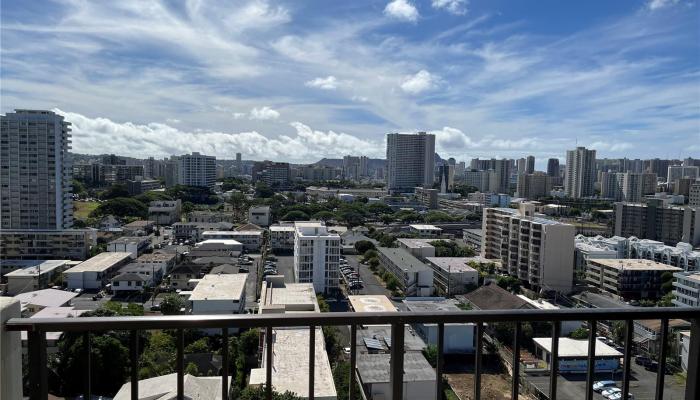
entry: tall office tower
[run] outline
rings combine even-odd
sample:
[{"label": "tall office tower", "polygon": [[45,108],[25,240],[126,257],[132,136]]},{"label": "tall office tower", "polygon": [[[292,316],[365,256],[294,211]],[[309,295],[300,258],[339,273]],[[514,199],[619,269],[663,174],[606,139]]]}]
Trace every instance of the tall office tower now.
[{"label": "tall office tower", "polygon": [[654,194],[656,190],[656,175],[651,173],[631,173],[633,172],[622,173],[602,172],[600,177],[601,197],[616,201],[641,202],[646,195]]},{"label": "tall office tower", "polygon": [[188,186],[213,187],[216,180],[216,157],[203,155],[197,152],[190,154],[186,154],[177,157],[177,180],[178,184]]},{"label": "tall office tower", "polygon": [[674,165],[668,167],[667,178],[667,183],[673,183],[677,180],[683,178],[698,179],[700,176],[700,167],[694,166],[688,166]]},{"label": "tall office tower", "polygon": [[457,163],[455,167],[455,175],[460,177],[463,176],[466,170],[466,165],[464,161],[460,161],[462,162]]},{"label": "tall office tower", "polygon": [[435,135],[420,132],[416,134],[405,134],[395,133],[387,134],[387,173],[386,178],[388,190],[393,193],[411,191],[420,186],[428,188],[432,187],[434,180],[435,158]]},{"label": "tall office tower", "polygon": [[476,188],[480,192],[489,192],[489,180],[490,172],[482,170],[476,170],[470,169],[464,173],[465,184],[472,187]]},{"label": "tall office tower", "polygon": [[501,260],[500,272],[509,274],[527,283],[534,289],[553,290],[565,293],[571,292],[573,282],[574,252],[574,240],[576,228],[572,225],[534,216],[534,204],[523,202],[518,210],[507,208],[485,208],[483,212],[483,230],[481,255],[486,258]]},{"label": "tall office tower", "polygon": [[505,159],[499,160],[493,159],[491,161],[493,165],[493,172],[491,175],[490,180],[489,191],[496,193],[504,193],[509,194],[510,192],[511,160]]},{"label": "tall office tower", "polygon": [[517,191],[517,196],[529,199],[536,199],[549,196],[552,189],[552,182],[553,178],[541,172],[537,172],[532,174],[522,174],[518,176]]},{"label": "tall office tower", "polygon": [[328,293],[338,290],[339,278],[340,237],[336,234],[329,232],[321,222],[295,222],[294,266],[295,283],[313,283],[314,289],[317,293]]},{"label": "tall office tower", "polygon": [[470,160],[470,169],[475,170],[486,170],[493,169],[493,165],[492,164],[493,160],[492,159],[486,160],[484,160],[477,158]]},{"label": "tall office tower", "polygon": [[239,152],[237,152],[236,155],[236,162],[235,166],[236,170],[236,174],[242,174],[243,170],[242,165],[242,154]]},{"label": "tall office tower", "polygon": [[578,147],[574,150],[567,151],[566,174],[564,185],[566,196],[573,198],[579,198],[588,197],[594,195],[594,185],[596,178],[596,170],[595,166],[596,150],[589,150],[584,147]]},{"label": "tall office tower", "polygon": [[516,160],[516,164],[517,172],[518,175],[525,174],[527,169],[527,162],[526,158],[521,158]]},{"label": "tall office tower", "polygon": [[548,158],[547,169],[547,175],[553,177],[558,177],[560,168],[559,165],[559,160],[556,158],[550,158],[549,160]]},{"label": "tall office tower", "polygon": [[454,166],[449,164],[443,164],[438,167],[438,181],[441,193],[453,192],[454,184]]},{"label": "tall office tower", "polygon": [[0,229],[35,229],[58,230],[71,228],[73,224],[72,179],[72,159],[70,153],[70,123],[66,122],[63,117],[50,111],[36,110],[17,110],[0,117]]},{"label": "tall office tower", "polygon": [[364,177],[368,176],[368,157],[364,156],[352,156],[348,155],[343,157],[343,176],[345,179],[357,181]]},{"label": "tall office tower", "polygon": [[535,170],[535,157],[533,156],[527,156],[526,161],[526,168],[525,173],[528,174],[533,174]]},{"label": "tall office tower", "polygon": [[635,236],[640,239],[647,239],[660,241],[669,246],[674,246],[679,242],[685,242],[695,246],[700,245],[700,208],[671,206],[665,206],[663,199],[649,199],[645,204],[620,202],[614,204],[614,214],[615,222],[614,235],[625,237]]},{"label": "tall office tower", "polygon": [[649,160],[649,172],[654,173],[659,177],[666,181],[668,174],[668,168],[670,164],[670,160],[664,160],[656,158]]}]

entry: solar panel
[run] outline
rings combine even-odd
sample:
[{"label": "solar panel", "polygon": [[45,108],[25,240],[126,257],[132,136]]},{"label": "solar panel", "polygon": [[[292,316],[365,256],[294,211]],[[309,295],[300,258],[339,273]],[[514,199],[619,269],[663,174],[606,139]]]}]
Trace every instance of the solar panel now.
[{"label": "solar panel", "polygon": [[376,339],[365,337],[363,339],[365,344],[368,349],[377,350],[383,350],[383,347],[380,341]]}]

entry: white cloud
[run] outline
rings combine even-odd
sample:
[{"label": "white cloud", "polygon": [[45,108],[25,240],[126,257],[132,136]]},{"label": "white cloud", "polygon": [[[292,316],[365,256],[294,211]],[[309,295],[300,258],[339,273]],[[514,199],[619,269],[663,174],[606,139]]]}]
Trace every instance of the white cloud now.
[{"label": "white cloud", "polygon": [[614,142],[614,143],[602,141],[598,141],[591,143],[588,147],[593,149],[600,150],[605,150],[611,152],[621,152],[629,150],[635,147],[632,143],[624,142]]},{"label": "white cloud", "polygon": [[182,121],[181,120],[172,118],[168,118],[167,120],[166,118],[166,122],[174,124],[178,124]]},{"label": "white cloud", "polygon": [[338,87],[339,83],[336,77],[331,75],[324,78],[318,77],[312,80],[306,82],[305,85],[309,87],[313,87],[325,90],[334,90]]},{"label": "white cloud", "polygon": [[647,8],[652,11],[670,6],[677,4],[680,0],[650,0],[647,4]]},{"label": "white cloud", "polygon": [[279,118],[280,114],[279,112],[267,106],[265,106],[260,108],[256,107],[251,110],[249,115],[249,119],[254,120],[274,120]]},{"label": "white cloud", "polygon": [[362,103],[368,102],[369,100],[369,98],[364,96],[360,96],[354,95],[356,96],[352,96],[351,100],[354,101]]},{"label": "white cloud", "polygon": [[432,0],[432,7],[438,9],[444,9],[450,13],[457,15],[463,15],[467,13],[468,0]]},{"label": "white cloud", "polygon": [[246,113],[236,112],[235,112],[231,115],[233,115],[234,119],[241,119],[246,117]]},{"label": "white cloud", "polygon": [[384,10],[385,15],[404,21],[415,22],[419,17],[419,13],[417,9],[413,4],[406,0],[394,0],[387,4]]},{"label": "white cloud", "polygon": [[417,94],[437,88],[440,83],[440,78],[437,76],[432,74],[425,70],[421,70],[414,75],[407,77],[401,85],[401,89],[405,92],[411,94]]}]

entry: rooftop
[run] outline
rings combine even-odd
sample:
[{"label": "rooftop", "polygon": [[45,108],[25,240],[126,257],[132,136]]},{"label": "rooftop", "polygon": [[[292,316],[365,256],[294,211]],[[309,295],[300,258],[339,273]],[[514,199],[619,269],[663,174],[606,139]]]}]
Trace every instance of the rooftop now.
[{"label": "rooftop", "polygon": [[155,221],[149,220],[138,220],[131,222],[123,226],[125,228],[144,228],[148,226],[156,224],[155,223]]},{"label": "rooftop", "polygon": [[200,247],[204,245],[212,245],[217,244],[229,246],[243,246],[240,242],[233,239],[208,239],[200,242],[196,243],[195,248]]},{"label": "rooftop", "polygon": [[147,254],[140,255],[136,260],[136,262],[144,263],[149,262],[167,262],[172,260],[175,258],[175,254],[166,253],[151,253]]},{"label": "rooftop", "polygon": [[[374,352],[389,352],[391,345],[391,325],[365,325],[357,329],[357,345],[358,353],[365,353],[371,350]],[[426,344],[423,340],[413,329],[410,325],[406,325],[404,335],[404,350],[407,352],[419,352],[426,348]],[[377,347],[369,348],[368,345]]]},{"label": "rooftop", "polygon": [[[588,340],[578,340],[565,337],[559,337],[559,343],[558,356],[561,358],[586,358],[588,354]],[[596,339],[595,352],[595,357],[621,357],[624,355],[610,346]],[[548,352],[551,352],[552,339],[548,337],[542,338],[533,338],[534,342]]]},{"label": "rooftop", "polygon": [[386,295],[350,295],[348,298],[352,308],[356,312],[394,312],[398,310]]},{"label": "rooftop", "polygon": [[[44,273],[48,273],[56,269],[65,267],[70,264],[70,260],[25,260],[29,262],[23,263],[25,267],[13,271],[4,275],[8,277],[17,277],[36,276]],[[17,265],[15,262],[13,265]]]},{"label": "rooftop", "polygon": [[430,248],[435,247],[429,243],[436,239],[428,239],[406,238],[398,238],[397,241],[404,245],[408,248]]},{"label": "rooftop", "polygon": [[207,300],[237,300],[242,298],[248,273],[240,274],[226,274],[216,275],[208,274],[204,276],[193,290],[190,300],[196,301]]},{"label": "rooftop", "polygon": [[[360,374],[363,383],[386,383],[390,382],[390,354],[360,354],[357,359],[357,368]],[[435,372],[423,355],[417,352],[408,352],[404,354],[403,365],[404,369],[403,382],[416,382],[435,381]]]},{"label": "rooftop", "polygon": [[521,219],[527,220],[543,225],[569,225],[558,221],[550,219],[534,216],[536,217],[531,217],[520,214],[519,210],[510,208],[496,207],[498,208],[492,208],[502,213],[509,214],[514,217]]},{"label": "rooftop", "polygon": [[[139,380],[138,387],[139,399],[160,400],[169,400],[177,398],[177,373],[169,374],[147,379]],[[192,400],[221,400],[221,388],[222,381],[221,377],[196,377],[189,374],[184,374],[184,398]],[[131,383],[127,381],[120,389],[113,400],[127,400],[131,399]]]},{"label": "rooftop", "polygon": [[273,232],[279,231],[280,232],[282,231],[291,232],[295,231],[295,227],[290,225],[274,225],[269,227],[269,230]]},{"label": "rooftop", "polygon": [[442,297],[407,297],[403,302],[409,311],[414,312],[447,312],[462,311],[457,305],[457,302],[452,299],[446,299]]},{"label": "rooftop", "polygon": [[381,254],[387,258],[394,264],[409,272],[419,272],[427,270],[432,270],[424,263],[419,260],[407,251],[405,249],[395,248],[379,247],[378,250]]},{"label": "rooftop", "polygon": [[312,312],[318,312],[319,310],[315,292],[312,283],[288,283],[284,282],[284,276],[268,276],[263,283],[259,304],[259,313],[265,313],[274,310],[273,312],[297,312],[301,311]]},{"label": "rooftop", "polygon": [[114,266],[132,258],[132,253],[128,252],[103,252],[67,270],[66,273],[91,272],[102,272],[111,268]]},{"label": "rooftop", "polygon": [[700,283],[700,272],[696,272],[692,273],[677,273],[673,275],[678,279],[691,280]]},{"label": "rooftop", "polygon": [[458,272],[476,272],[476,269],[469,266],[470,262],[482,263],[485,262],[489,262],[491,261],[481,257],[426,257],[427,261],[432,264],[447,272],[453,273]]},{"label": "rooftop", "polygon": [[322,223],[317,221],[306,221],[302,222],[295,222],[295,230],[297,235],[304,237],[317,237],[321,236],[326,237],[332,237],[339,238],[339,235],[335,234],[329,233],[326,226]]},{"label": "rooftop", "polygon": [[74,298],[78,296],[78,294],[73,292],[53,289],[44,289],[20,294],[13,297],[20,301],[23,309],[28,305],[33,305],[45,307],[60,307],[64,305]]},{"label": "rooftop", "polygon": [[590,259],[589,262],[620,270],[652,270],[678,272],[683,271],[683,269],[649,260],[641,259]]},{"label": "rooftop", "polygon": [[113,240],[108,243],[110,244],[134,244],[139,245],[150,240],[148,236],[124,236],[126,237],[121,237]]},{"label": "rooftop", "polygon": [[442,231],[442,229],[434,225],[426,224],[411,224],[410,227],[411,228],[418,230],[433,230]]},{"label": "rooftop", "polygon": [[532,308],[529,303],[523,300],[504,289],[498,286],[494,282],[480,287],[469,293],[463,296],[467,300],[479,309],[484,310],[513,309],[521,309]]}]

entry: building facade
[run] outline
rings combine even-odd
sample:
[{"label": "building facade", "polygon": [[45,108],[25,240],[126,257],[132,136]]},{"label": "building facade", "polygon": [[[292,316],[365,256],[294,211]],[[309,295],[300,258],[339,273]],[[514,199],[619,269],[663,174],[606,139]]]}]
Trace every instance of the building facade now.
[{"label": "building facade", "polygon": [[388,189],[391,193],[412,191],[416,187],[432,187],[434,181],[435,155],[435,135],[420,132],[416,134],[408,134],[392,133],[387,135],[387,149],[386,153],[387,161],[387,175],[386,180]]},{"label": "building facade", "polygon": [[596,180],[596,150],[589,150],[584,147],[578,147],[574,150],[567,151],[566,172],[564,186],[567,197],[576,198],[588,197],[594,195],[594,184]]},{"label": "building facade", "polygon": [[176,182],[180,185],[206,187],[213,188],[216,178],[216,157],[212,156],[203,155],[197,152],[192,153],[170,158],[176,162]]},{"label": "building facade", "polygon": [[317,293],[328,293],[336,291],[339,286],[339,266],[341,247],[339,235],[330,233],[321,222],[295,222],[294,254],[294,269],[295,281],[301,283],[313,283],[314,289]]},{"label": "building facade", "polygon": [[681,272],[679,268],[647,260],[631,259],[590,259],[586,269],[586,282],[590,285],[625,300],[656,299],[662,297],[664,293],[662,286],[666,281],[663,274]]},{"label": "building facade", "polygon": [[685,242],[695,246],[700,245],[700,209],[692,207],[665,206],[660,199],[650,199],[645,203],[615,203],[614,208],[615,227],[613,232],[617,236],[628,237],[633,236],[643,239],[648,239],[662,242],[668,245],[674,246],[679,242]]}]

